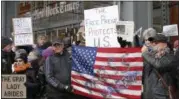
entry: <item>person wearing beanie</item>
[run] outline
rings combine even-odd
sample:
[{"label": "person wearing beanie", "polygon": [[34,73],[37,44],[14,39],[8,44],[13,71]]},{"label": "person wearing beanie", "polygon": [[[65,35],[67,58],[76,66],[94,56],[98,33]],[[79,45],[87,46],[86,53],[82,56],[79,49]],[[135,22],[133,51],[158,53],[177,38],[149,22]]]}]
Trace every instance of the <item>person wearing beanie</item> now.
[{"label": "person wearing beanie", "polygon": [[22,53],[18,55],[15,57],[15,62],[12,66],[12,72],[18,74],[24,74],[29,67],[30,67],[30,63],[28,63],[27,58],[27,54]]},{"label": "person wearing beanie", "polygon": [[45,75],[47,83],[47,87],[48,99],[71,99],[75,97],[72,97],[72,93],[71,78],[71,65],[70,54],[65,50],[64,49],[65,45],[63,40],[56,39],[53,43],[52,47],[54,51],[54,54],[50,56],[46,59],[45,66]]},{"label": "person wearing beanie", "polygon": [[11,56],[13,56],[11,53],[13,41],[10,39],[6,37],[1,37],[1,73],[4,74],[9,74],[13,72],[11,70],[12,60]]},{"label": "person wearing beanie", "polygon": [[[165,87],[164,86],[162,82],[165,81],[168,87],[169,86],[174,86],[174,82],[172,78],[172,77],[167,70],[173,66],[169,64],[171,63],[174,56],[170,50],[170,49],[167,45],[167,37],[161,34],[156,34],[158,35],[154,36],[149,47],[147,46],[143,46],[142,51],[142,56],[144,60],[144,85],[143,98],[146,99],[158,99],[159,96],[162,99],[169,99],[169,96],[173,96],[172,95],[168,93],[168,89]],[[164,80],[160,82],[159,79],[163,79]],[[174,90],[170,90],[172,94],[172,92]]]}]

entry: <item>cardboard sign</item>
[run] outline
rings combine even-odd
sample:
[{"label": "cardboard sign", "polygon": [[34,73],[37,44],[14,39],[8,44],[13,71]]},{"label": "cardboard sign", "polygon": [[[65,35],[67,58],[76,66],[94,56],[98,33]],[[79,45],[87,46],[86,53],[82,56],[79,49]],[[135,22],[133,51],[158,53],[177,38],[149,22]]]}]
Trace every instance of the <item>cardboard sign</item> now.
[{"label": "cardboard sign", "polygon": [[133,42],[133,38],[135,34],[134,33],[134,22],[132,21],[120,21],[116,24],[117,34],[118,36],[123,38],[124,40],[128,41]]},{"label": "cardboard sign", "polygon": [[163,32],[165,36],[178,36],[178,28],[177,24],[173,24],[175,25],[169,25],[163,26]]},{"label": "cardboard sign", "polygon": [[17,34],[15,35],[14,36],[14,43],[16,46],[27,45],[33,45],[34,44],[33,35],[34,34]]},{"label": "cardboard sign", "polygon": [[32,29],[32,19],[29,17],[25,18],[13,18],[13,24],[14,32],[15,34],[28,33],[32,33],[33,32]]},{"label": "cardboard sign", "polygon": [[117,40],[116,26],[115,25],[119,20],[119,16],[118,7],[116,4],[115,6],[111,6],[107,7],[97,8],[86,10],[84,11],[85,17],[85,34],[86,46],[97,47],[120,47],[120,45]]},{"label": "cardboard sign", "polygon": [[2,98],[8,98],[13,99],[11,98],[15,99],[14,98],[20,99],[21,98],[26,98],[26,88],[24,84],[26,81],[26,75],[16,75],[12,74],[14,75],[2,75],[1,80],[2,78],[2,87],[1,94]]}]

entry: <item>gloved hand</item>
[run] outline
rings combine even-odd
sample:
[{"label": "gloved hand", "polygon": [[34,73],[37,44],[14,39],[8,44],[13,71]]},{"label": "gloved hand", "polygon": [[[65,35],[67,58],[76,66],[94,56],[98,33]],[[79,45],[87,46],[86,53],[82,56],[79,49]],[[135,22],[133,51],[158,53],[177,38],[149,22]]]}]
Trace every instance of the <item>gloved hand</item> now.
[{"label": "gloved hand", "polygon": [[68,92],[72,92],[73,91],[73,87],[71,86],[65,86],[65,90]]}]

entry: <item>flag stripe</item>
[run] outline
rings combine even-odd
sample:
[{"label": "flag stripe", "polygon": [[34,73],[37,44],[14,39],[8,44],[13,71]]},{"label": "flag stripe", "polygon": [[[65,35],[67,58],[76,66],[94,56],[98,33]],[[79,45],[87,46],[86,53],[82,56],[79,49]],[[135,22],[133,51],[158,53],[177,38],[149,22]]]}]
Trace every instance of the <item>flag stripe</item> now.
[{"label": "flag stripe", "polygon": [[[140,91],[142,87],[141,86],[129,85],[125,86],[123,85],[119,85],[121,84],[120,82],[117,86],[117,84],[113,85],[115,84],[108,84],[104,82],[98,81],[100,82],[95,82],[94,86],[95,85],[100,84],[98,85],[103,85],[105,89],[105,86],[110,86],[114,88],[122,88],[120,89],[124,88],[122,89],[127,88],[126,90],[136,90]],[[74,83],[78,83],[82,85],[84,84],[84,86],[87,81],[84,80],[72,79],[72,85]],[[88,81],[88,82],[92,83],[89,81]]]},{"label": "flag stripe", "polygon": [[118,66],[114,67],[110,66],[105,66],[105,67],[100,65],[96,65],[95,64],[94,69],[100,69],[105,68],[105,70],[109,70],[113,71],[111,70],[122,71],[142,71],[143,70],[143,66],[135,66],[131,67],[123,66]]},{"label": "flag stripe", "polygon": [[142,54],[140,53],[132,53],[128,54],[122,53],[123,54],[115,53],[104,53],[98,52],[96,56],[97,57],[101,57],[114,58],[127,58],[125,57],[130,58],[141,57]]},{"label": "flag stripe", "polygon": [[[72,78],[77,79],[84,80],[88,81],[86,80],[92,81],[90,80],[99,81],[100,78],[99,78],[85,74],[75,73],[73,70],[72,73]],[[113,80],[115,79],[108,78],[110,79],[106,79],[106,83],[112,84],[116,84],[116,82],[117,80],[121,80],[122,79]],[[130,85],[137,85],[141,86],[141,82],[142,84],[141,80],[136,79],[136,81],[135,82],[131,82]]]},{"label": "flag stripe", "polygon": [[110,60],[110,58],[102,57],[96,57],[96,61],[102,61],[115,62],[135,62],[133,61],[138,62],[143,62],[143,59],[140,57],[134,57],[136,58],[132,57],[131,59],[131,57],[127,58],[129,57],[122,58],[118,57],[119,58],[114,57],[113,59],[113,56]]},{"label": "flag stripe", "polygon": [[139,48],[99,48],[98,47],[97,52],[110,53],[136,53],[137,52],[141,53],[141,49]]},{"label": "flag stripe", "polygon": [[110,63],[102,61],[97,61],[96,60],[95,65],[108,66],[117,66],[115,67],[120,66],[124,66],[126,64],[127,66],[127,63],[130,67],[137,66],[142,66],[143,64],[143,62],[130,62],[126,63],[118,62],[110,62]]},{"label": "flag stripe", "polygon": [[103,74],[101,75],[105,74],[103,75],[116,76],[128,76],[126,75],[133,76],[137,76],[135,75],[139,76],[142,76],[142,71],[137,71],[139,72],[134,71],[130,71],[124,72],[126,71],[121,72],[112,70],[111,72],[111,70],[107,70],[103,68],[104,69],[94,69],[94,72],[97,74]]},{"label": "flag stripe", "polygon": [[[104,99],[103,95],[99,92],[93,91],[94,90],[89,91],[89,90],[79,86],[73,85],[73,88],[76,90],[78,90],[78,93],[81,92],[79,93],[84,93],[82,95],[86,94],[88,97],[88,94],[93,95],[89,97],[92,97],[94,99]],[[121,97],[117,96],[119,97],[112,95],[112,98],[115,99],[126,99],[128,98]],[[90,92],[91,92],[91,93],[90,94]],[[109,99],[109,98],[108,97],[108,99]],[[76,92],[76,93],[77,93],[77,92]]]},{"label": "flag stripe", "polygon": [[[114,93],[111,93],[112,97],[110,98],[113,98],[113,96],[116,96],[120,98],[124,98],[124,97],[128,98],[139,99],[141,94],[139,90],[139,92],[135,91],[131,92],[132,93],[129,92],[126,94],[121,93],[124,91],[122,89],[120,92],[116,93],[112,92]],[[92,91],[101,93],[106,94],[110,94],[108,92],[102,89],[96,88],[87,87],[89,88],[87,89]],[[76,84],[76,83],[72,85],[74,85],[79,87],[84,88],[86,89],[84,85]],[[131,95],[135,93],[139,93],[139,95]]]}]

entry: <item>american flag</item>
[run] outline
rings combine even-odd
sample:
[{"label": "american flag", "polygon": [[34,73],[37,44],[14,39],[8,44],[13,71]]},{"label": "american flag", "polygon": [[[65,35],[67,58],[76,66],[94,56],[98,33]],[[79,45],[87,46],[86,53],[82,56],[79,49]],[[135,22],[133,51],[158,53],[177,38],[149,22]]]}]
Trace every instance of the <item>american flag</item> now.
[{"label": "american flag", "polygon": [[72,85],[74,89],[74,93],[86,96],[87,97],[101,99],[107,98],[110,99],[139,99],[141,98],[142,86],[142,77],[143,61],[141,55],[141,49],[139,48],[103,48],[91,47],[73,46],[72,49],[72,78],[71,76]]}]

